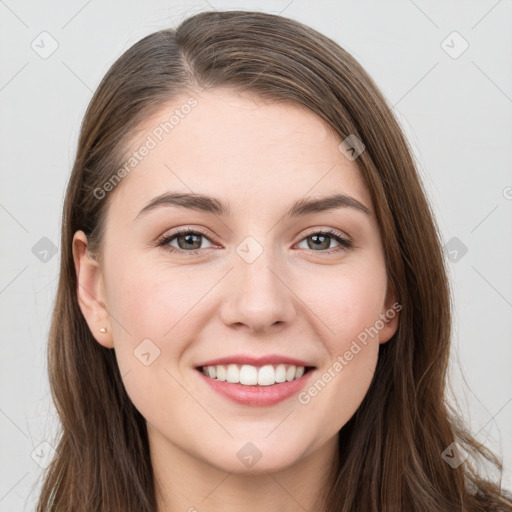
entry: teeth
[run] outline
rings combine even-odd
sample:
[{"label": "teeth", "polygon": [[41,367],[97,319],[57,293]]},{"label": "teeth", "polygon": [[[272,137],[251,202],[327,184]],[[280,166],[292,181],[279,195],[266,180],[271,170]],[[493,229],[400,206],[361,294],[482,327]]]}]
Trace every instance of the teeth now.
[{"label": "teeth", "polygon": [[274,369],[272,365],[268,365],[261,367],[258,371],[258,385],[262,386],[266,386],[270,385],[275,384],[275,373]]},{"label": "teeth", "polygon": [[224,366],[220,365],[213,368],[216,368],[216,378],[221,381],[226,381],[226,370]]},{"label": "teeth", "polygon": [[238,383],[239,381],[240,372],[237,365],[235,364],[231,364],[227,366],[226,379],[226,381],[232,383]]},{"label": "teeth", "polygon": [[248,365],[243,365],[240,370],[238,382],[245,385],[254,385],[258,384],[258,370],[256,367]]},{"label": "teeth", "polygon": [[260,367],[249,365],[242,365],[231,364],[227,365],[219,365],[202,367],[201,372],[207,376],[222,381],[226,381],[230,383],[239,383],[243,385],[251,385],[268,386],[294,380],[303,376],[305,372],[305,367],[292,365],[279,364],[275,366],[271,365],[267,365]]}]

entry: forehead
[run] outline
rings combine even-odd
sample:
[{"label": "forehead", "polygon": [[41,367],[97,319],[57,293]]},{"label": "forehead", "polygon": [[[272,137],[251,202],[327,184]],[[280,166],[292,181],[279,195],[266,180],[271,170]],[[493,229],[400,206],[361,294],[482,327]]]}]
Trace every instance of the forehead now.
[{"label": "forehead", "polygon": [[[350,194],[371,209],[371,200],[355,161],[348,160],[338,148],[341,140],[317,114],[297,104],[264,101],[256,96],[219,89],[205,93],[185,95],[165,105],[154,115],[140,126],[136,137],[131,141],[127,158],[145,144],[151,147],[122,180],[116,191],[115,202],[121,203],[134,214],[153,197],[171,191],[201,193],[221,198],[233,205],[233,209],[254,206],[267,209],[281,208],[300,197],[331,194],[337,192]],[[196,103],[189,103],[191,95]],[[194,107],[183,108],[188,104]]]}]

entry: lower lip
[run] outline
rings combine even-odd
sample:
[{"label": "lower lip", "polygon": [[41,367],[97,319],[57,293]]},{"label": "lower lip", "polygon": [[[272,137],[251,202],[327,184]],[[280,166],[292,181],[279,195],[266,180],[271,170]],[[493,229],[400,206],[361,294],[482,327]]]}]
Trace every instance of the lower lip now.
[{"label": "lower lip", "polygon": [[298,379],[268,386],[249,386],[236,383],[230,383],[226,381],[221,381],[205,376],[199,369],[198,373],[210,388],[229,399],[238,404],[261,407],[264,406],[271,406],[281,402],[295,395],[305,386],[314,370],[310,368],[303,376]]}]

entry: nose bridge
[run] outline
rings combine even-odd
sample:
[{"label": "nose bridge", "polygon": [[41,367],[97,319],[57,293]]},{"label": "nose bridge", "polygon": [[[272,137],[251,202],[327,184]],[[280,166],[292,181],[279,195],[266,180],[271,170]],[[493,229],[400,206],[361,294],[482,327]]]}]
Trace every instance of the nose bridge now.
[{"label": "nose bridge", "polygon": [[293,318],[295,311],[293,300],[293,294],[285,283],[283,260],[275,249],[272,236],[268,235],[261,242],[250,236],[246,237],[236,248],[233,258],[234,267],[228,286],[228,298],[224,318],[225,323],[243,323],[253,330],[262,330],[275,324],[288,322]]}]

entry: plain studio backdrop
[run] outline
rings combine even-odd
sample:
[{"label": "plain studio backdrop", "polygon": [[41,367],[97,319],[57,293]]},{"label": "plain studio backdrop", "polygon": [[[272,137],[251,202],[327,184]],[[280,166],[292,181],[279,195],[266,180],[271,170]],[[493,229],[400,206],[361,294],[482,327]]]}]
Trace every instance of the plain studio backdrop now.
[{"label": "plain studio backdrop", "polygon": [[51,457],[58,422],[49,392],[46,364],[47,337],[56,290],[60,251],[60,227],[62,202],[75,151],[80,122],[94,90],[112,62],[137,40],[156,30],[176,25],[186,17],[204,10],[246,9],[269,12],[297,19],[328,35],[358,59],[380,87],[406,133],[441,230],[455,302],[451,379],[464,416],[477,440],[496,451],[504,459],[504,487],[512,490],[512,224],[512,58],[512,4],[511,0],[453,1],[402,0],[392,1],[321,1],[291,0],[231,2],[225,1],[54,1],[0,0],[0,106],[0,165],[1,173],[0,206],[1,246],[0,307],[2,342],[0,364],[0,511],[33,511],[40,484],[38,480]]}]

